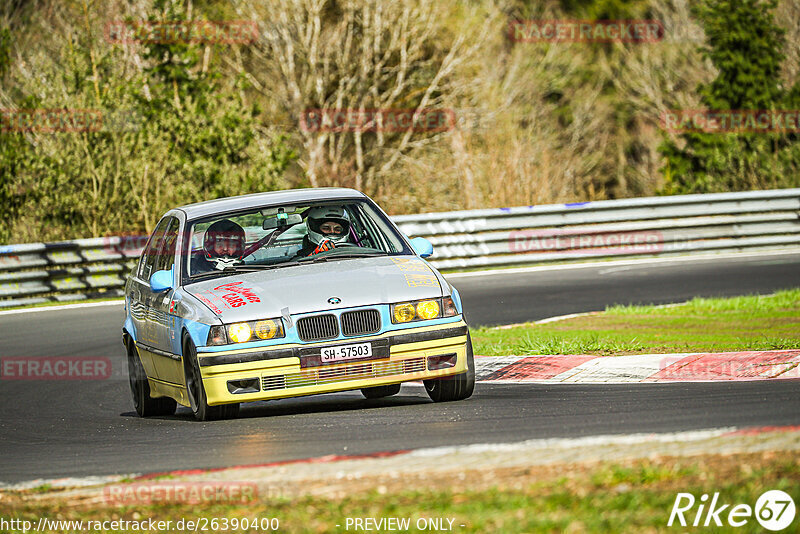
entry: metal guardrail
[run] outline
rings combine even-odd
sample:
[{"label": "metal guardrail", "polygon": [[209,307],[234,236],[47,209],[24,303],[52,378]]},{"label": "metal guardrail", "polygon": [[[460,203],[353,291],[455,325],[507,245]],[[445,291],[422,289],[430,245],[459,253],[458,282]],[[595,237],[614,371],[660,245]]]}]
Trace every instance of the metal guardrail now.
[{"label": "metal guardrail", "polygon": [[584,260],[588,257],[644,256],[783,247],[800,245],[800,189],[643,198],[439,213],[394,217],[395,221],[407,235],[427,237],[434,244],[435,254],[433,264],[442,270],[526,264],[557,261]]},{"label": "metal guardrail", "polygon": [[[552,205],[447,212],[392,217],[406,235],[427,237],[433,244],[435,251],[430,263],[443,270],[517,265],[559,261],[581,261],[589,258],[634,257],[800,247],[800,189],[645,198]],[[63,242],[0,246],[0,308],[42,302],[121,296],[125,278],[144,247],[147,236],[116,236]]]}]

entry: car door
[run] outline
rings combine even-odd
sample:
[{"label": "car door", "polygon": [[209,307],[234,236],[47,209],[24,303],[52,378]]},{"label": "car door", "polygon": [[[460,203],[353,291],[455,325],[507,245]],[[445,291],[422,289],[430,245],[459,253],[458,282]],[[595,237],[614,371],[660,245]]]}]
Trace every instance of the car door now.
[{"label": "car door", "polygon": [[155,333],[152,328],[152,324],[148,319],[149,308],[153,297],[149,282],[157,257],[158,251],[163,241],[163,237],[167,228],[169,220],[162,220],[156,227],[147,244],[142,254],[138,267],[135,271],[129,288],[130,310],[131,318],[136,334],[136,340],[139,347],[139,356],[147,375],[152,378],[158,378],[152,352],[146,349],[155,345]]},{"label": "car door", "polygon": [[[176,288],[171,289],[158,294],[153,293],[148,315],[148,319],[153,323],[153,329],[155,333],[154,358],[159,379],[174,384],[182,384],[184,379],[182,361],[179,348],[180,322],[174,310],[173,299]],[[176,263],[176,257],[178,238],[180,231],[180,220],[176,217],[169,217],[168,225],[163,238],[163,242],[154,265],[153,272],[164,270],[172,270],[179,267]],[[173,270],[173,282],[180,278]]]}]

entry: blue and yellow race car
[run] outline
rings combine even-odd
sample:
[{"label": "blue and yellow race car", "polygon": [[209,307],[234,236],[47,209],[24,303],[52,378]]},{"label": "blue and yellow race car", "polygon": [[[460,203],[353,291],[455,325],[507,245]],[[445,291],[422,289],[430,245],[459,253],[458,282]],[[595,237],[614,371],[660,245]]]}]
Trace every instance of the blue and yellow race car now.
[{"label": "blue and yellow race car", "polygon": [[369,399],[398,394],[402,382],[422,380],[432,401],[466,400],[473,392],[475,379],[472,347],[458,292],[424,259],[434,253],[431,243],[422,238],[408,239],[373,201],[357,190],[338,188],[319,188],[262,193],[203,202],[170,210],[159,221],[126,285],[123,342],[127,351],[130,385],[136,412],[141,416],[174,414],[178,403],[191,408],[197,420],[207,420],[237,417],[240,403],[358,389]]}]

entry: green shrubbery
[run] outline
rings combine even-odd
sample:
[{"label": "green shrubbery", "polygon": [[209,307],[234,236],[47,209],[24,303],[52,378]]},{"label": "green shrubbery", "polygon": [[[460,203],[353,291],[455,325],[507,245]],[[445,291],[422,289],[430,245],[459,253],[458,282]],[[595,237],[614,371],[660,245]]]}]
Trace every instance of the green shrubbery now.
[{"label": "green shrubbery", "polygon": [[[708,0],[698,4],[695,11],[704,24],[708,42],[703,51],[718,70],[716,78],[698,88],[703,107],[710,110],[788,111],[800,109],[800,80],[790,90],[782,87],[781,71],[784,60],[784,31],[774,22],[773,11],[777,4],[776,0]],[[665,193],[670,194],[698,193],[793,187],[800,185],[800,136],[794,132],[716,133],[684,133],[680,141],[668,140],[661,149],[667,159]]]},{"label": "green shrubbery", "polygon": [[[283,188],[282,174],[296,157],[281,134],[259,123],[257,103],[247,101],[243,80],[222,75],[220,45],[206,48],[197,44],[145,44],[135,50],[106,42],[101,25],[87,23],[72,33],[55,33],[39,41],[46,46],[25,65],[13,65],[8,95],[20,109],[75,109],[100,110],[103,120],[99,131],[4,133],[0,157],[4,180],[3,216],[13,224],[3,225],[6,236],[23,241],[150,231],[163,212],[176,205],[219,197]],[[180,21],[189,18],[182,2],[157,0],[147,15],[152,20]],[[78,6],[66,5],[62,15],[82,21]]]}]

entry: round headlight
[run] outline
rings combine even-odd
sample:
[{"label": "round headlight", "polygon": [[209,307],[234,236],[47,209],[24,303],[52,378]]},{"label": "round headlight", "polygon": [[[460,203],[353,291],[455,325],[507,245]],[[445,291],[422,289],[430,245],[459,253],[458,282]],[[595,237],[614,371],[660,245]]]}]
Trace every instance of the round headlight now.
[{"label": "round headlight", "polygon": [[254,332],[257,337],[263,340],[266,340],[274,338],[278,332],[278,326],[274,320],[261,320],[256,322],[254,326]]},{"label": "round headlight", "polygon": [[230,325],[228,331],[229,337],[235,342],[240,343],[249,341],[252,335],[252,331],[250,327],[247,323],[236,323]]},{"label": "round headlight", "polygon": [[416,310],[417,315],[422,319],[432,319],[438,317],[440,308],[438,302],[434,300],[426,300],[417,303]]},{"label": "round headlight", "polygon": [[413,305],[409,303],[404,303],[402,304],[397,304],[394,308],[394,316],[395,322],[400,323],[409,322],[415,318],[415,310]]}]

